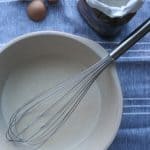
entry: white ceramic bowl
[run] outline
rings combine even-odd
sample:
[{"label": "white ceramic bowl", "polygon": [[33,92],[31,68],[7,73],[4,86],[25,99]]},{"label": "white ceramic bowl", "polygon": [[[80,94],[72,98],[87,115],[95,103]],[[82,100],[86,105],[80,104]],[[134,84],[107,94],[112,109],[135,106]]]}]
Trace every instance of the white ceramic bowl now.
[{"label": "white ceramic bowl", "polygon": [[[0,101],[1,99],[0,108],[0,147],[4,150],[19,150],[24,148],[15,146],[14,144],[6,140],[5,135],[8,125],[9,118],[15,110],[30,98],[46,88],[53,86],[60,81],[73,76],[97,61],[102,57],[103,57],[108,53],[101,46],[90,40],[81,37],[59,32],[36,32],[38,33],[33,33],[22,36],[14,40],[5,47],[0,54]],[[57,132],[55,136],[42,147],[41,150],[92,150],[105,150],[112,143],[120,124],[122,112],[122,93],[114,64],[109,67],[103,72],[93,85],[77,109],[63,127]]]}]

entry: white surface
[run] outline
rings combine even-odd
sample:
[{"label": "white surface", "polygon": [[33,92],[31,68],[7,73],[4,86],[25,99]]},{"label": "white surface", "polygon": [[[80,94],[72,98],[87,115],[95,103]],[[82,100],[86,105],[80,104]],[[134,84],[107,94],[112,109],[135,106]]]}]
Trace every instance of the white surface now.
[{"label": "white surface", "polygon": [[[76,73],[80,71],[83,67],[80,63],[66,60],[66,59],[54,57],[50,57],[38,60],[32,62],[28,62],[29,64],[22,65],[10,74],[8,80],[6,81],[2,96],[2,112],[5,120],[8,123],[11,116],[17,109],[30,99],[39,93],[44,89],[51,87],[56,84],[58,80],[62,80],[66,77],[71,75],[72,77]],[[82,101],[78,108],[73,114],[65,125],[58,133],[54,138],[50,139],[47,144],[47,149],[57,150],[62,148],[62,146],[65,150],[69,150],[71,149],[80,143],[89,136],[95,127],[97,121],[100,114],[100,103],[101,101],[100,92],[98,87],[95,83]],[[43,111],[44,108],[39,109],[39,111]],[[24,122],[24,124],[28,124],[28,122]],[[50,116],[46,118],[47,120]],[[65,137],[64,139],[64,135],[66,135]],[[44,149],[46,150],[46,148],[42,148]]]},{"label": "white surface", "polygon": [[[23,40],[24,37],[19,38],[19,42],[13,42],[6,49],[0,56],[0,89],[3,89],[1,95],[0,134],[0,147],[4,150],[19,150],[24,148],[22,147],[18,147],[6,140],[5,137],[6,126],[1,124],[7,123],[12,113],[27,100],[34,95],[45,88],[54,86],[58,82],[67,78],[79,72],[90,65],[94,63],[100,58],[97,57],[106,55],[104,49],[94,42],[86,39],[62,33],[50,32],[44,32],[42,33],[36,33]],[[122,108],[122,98],[121,91],[115,68],[111,67],[105,71],[92,87],[77,109],[71,117],[61,129],[57,133],[53,138],[49,140],[45,146],[40,149],[42,150],[93,150],[104,150],[109,146],[114,138],[120,123]]]},{"label": "white surface", "polygon": [[143,0],[116,0],[118,1],[114,0],[86,0],[86,1],[92,8],[96,8],[98,10],[102,12],[108,16],[110,16],[112,18],[118,17],[122,17],[126,15],[127,14],[135,12],[140,8],[143,3]]}]

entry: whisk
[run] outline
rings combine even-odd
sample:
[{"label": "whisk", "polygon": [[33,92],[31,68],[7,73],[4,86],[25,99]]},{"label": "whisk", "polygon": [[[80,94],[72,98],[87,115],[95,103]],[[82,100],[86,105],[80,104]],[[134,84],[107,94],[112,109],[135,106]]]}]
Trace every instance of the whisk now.
[{"label": "whisk", "polygon": [[55,87],[51,89],[48,89],[44,91],[30,100],[17,110],[11,117],[9,122],[9,126],[6,134],[6,138],[10,141],[23,144],[32,146],[38,148],[48,141],[47,140],[55,134],[58,130],[66,121],[75,110],[93,83],[106,67],[107,67],[119,57],[148,32],[150,31],[150,19],[148,19],[140,26],[120,44],[117,48],[104,58],[103,58],[76,76],[70,79],[59,84]]}]

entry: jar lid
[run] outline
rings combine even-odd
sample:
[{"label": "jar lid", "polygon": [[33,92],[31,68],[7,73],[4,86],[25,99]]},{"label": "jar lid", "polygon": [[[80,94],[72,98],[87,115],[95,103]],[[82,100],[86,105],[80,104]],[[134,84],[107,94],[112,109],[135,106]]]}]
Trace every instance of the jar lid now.
[{"label": "jar lid", "polygon": [[91,7],[96,9],[102,12],[108,16],[112,18],[121,17],[122,17],[130,13],[133,13],[137,11],[142,5],[144,0],[116,0],[118,1],[114,0],[86,0],[87,4]]}]

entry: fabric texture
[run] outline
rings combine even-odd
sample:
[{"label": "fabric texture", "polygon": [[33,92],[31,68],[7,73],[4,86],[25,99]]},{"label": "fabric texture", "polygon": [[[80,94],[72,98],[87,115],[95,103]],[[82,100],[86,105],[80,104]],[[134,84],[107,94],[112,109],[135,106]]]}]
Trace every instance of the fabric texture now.
[{"label": "fabric texture", "polygon": [[[124,99],[123,114],[121,125],[117,135],[109,150],[150,150],[150,34],[148,34],[142,39],[117,61],[117,68],[123,92]],[[47,17],[42,22],[36,23],[29,19],[26,13],[26,7],[29,1],[22,2],[18,0],[0,0],[0,48],[4,46],[8,42],[18,36],[27,33],[37,31],[50,30],[54,30],[66,32],[85,37],[93,40],[99,43],[106,49],[110,51],[115,48],[117,44],[147,18],[150,17],[150,0],[145,0],[144,4],[133,19],[126,25],[120,34],[116,37],[112,39],[104,39],[98,35],[95,31],[91,29],[80,15],[77,9],[77,0],[61,0],[57,5],[53,6],[49,6],[48,13]]]}]

